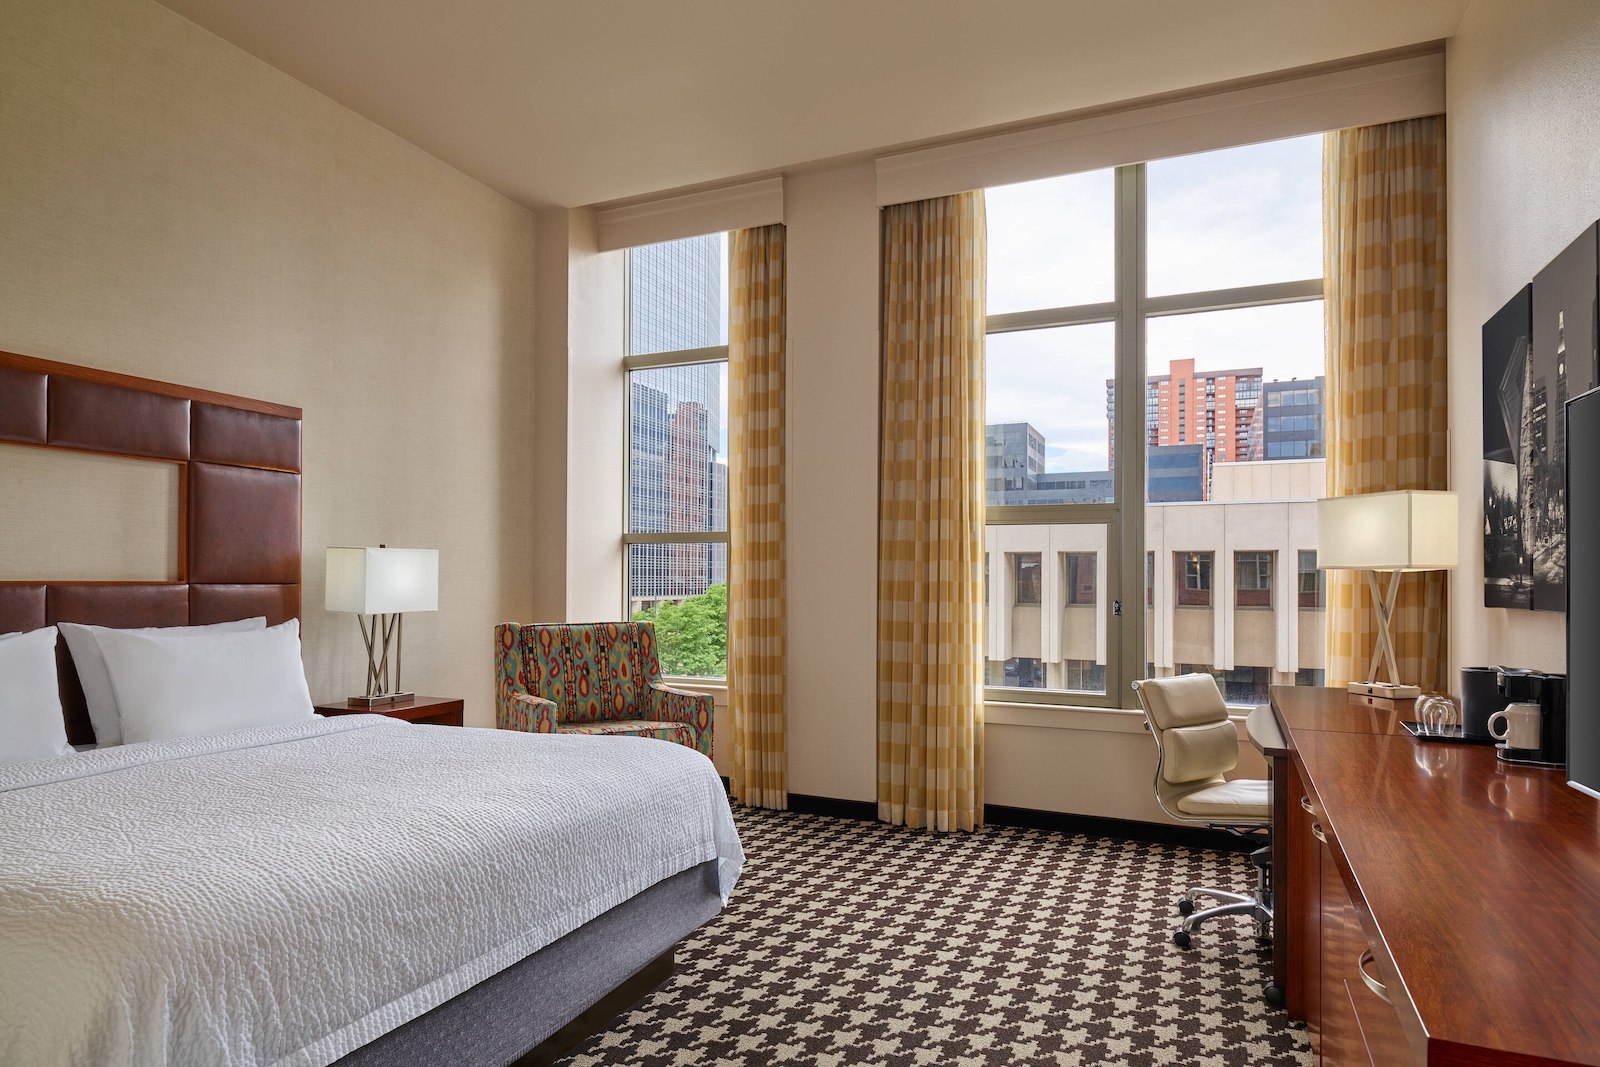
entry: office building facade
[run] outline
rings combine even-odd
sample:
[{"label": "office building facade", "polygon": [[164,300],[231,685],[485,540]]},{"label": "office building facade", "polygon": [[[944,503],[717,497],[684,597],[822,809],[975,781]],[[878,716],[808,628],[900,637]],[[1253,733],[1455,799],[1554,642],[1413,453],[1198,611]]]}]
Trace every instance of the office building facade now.
[{"label": "office building facade", "polygon": [[1322,458],[1324,454],[1325,379],[1320,376],[1312,379],[1266,382],[1261,389],[1263,413],[1262,426],[1263,458],[1268,460]]}]

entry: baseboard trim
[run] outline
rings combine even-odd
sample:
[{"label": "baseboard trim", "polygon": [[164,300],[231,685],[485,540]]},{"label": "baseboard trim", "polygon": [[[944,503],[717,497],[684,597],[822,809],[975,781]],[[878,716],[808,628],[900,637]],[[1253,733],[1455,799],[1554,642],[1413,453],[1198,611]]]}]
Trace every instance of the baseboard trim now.
[{"label": "baseboard trim", "polygon": [[1264,845],[1264,840],[1243,838],[1225,831],[1193,826],[1154,823],[1107,817],[1055,812],[999,805],[985,805],[985,824],[1038,829],[1144,843],[1172,845],[1232,852],[1249,852]]},{"label": "baseboard trim", "polygon": [[813,795],[789,793],[788,798],[788,810],[795,813],[835,817],[863,821],[876,821],[878,817],[878,805],[873,801],[853,801]]},{"label": "baseboard trim", "polygon": [[[985,805],[985,823],[989,825],[1022,827],[1120,840],[1248,853],[1261,845],[1261,841],[1241,838],[1223,831],[1201,827],[1153,823],[1115,818],[1045,811],[1000,805]],[[797,813],[875,822],[879,812],[875,802],[855,801],[812,795],[791,793],[788,797],[788,810]]]}]

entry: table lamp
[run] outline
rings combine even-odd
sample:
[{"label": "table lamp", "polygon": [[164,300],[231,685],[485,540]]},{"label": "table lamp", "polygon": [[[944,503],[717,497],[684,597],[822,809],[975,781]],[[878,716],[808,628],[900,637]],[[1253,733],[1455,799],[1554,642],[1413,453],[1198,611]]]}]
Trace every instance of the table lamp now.
[{"label": "table lamp", "polygon": [[[1453,492],[1409,490],[1319,499],[1318,504],[1318,551],[1320,568],[1365,570],[1378,620],[1377,639],[1368,668],[1368,677],[1376,680],[1380,666],[1385,666],[1393,686],[1402,686],[1394,654],[1390,626],[1403,572],[1453,569],[1457,565],[1459,542],[1457,495]],[[1378,571],[1390,571],[1386,594],[1379,591]],[[1418,695],[1411,686],[1405,692],[1392,695]]]},{"label": "table lamp", "polygon": [[[401,549],[381,545],[375,548],[328,547],[327,554],[325,607],[328,612],[357,614],[368,656],[366,695],[348,698],[349,706],[370,707],[410,700],[414,695],[400,690],[403,613],[438,610],[438,551],[433,549]],[[391,653],[393,660],[393,687],[390,683],[389,668]]]}]

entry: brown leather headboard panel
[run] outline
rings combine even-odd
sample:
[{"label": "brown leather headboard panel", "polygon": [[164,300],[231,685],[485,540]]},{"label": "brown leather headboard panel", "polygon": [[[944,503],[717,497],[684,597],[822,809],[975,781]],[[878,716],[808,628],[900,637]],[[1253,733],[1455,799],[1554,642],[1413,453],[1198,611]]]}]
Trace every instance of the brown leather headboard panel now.
[{"label": "brown leather headboard panel", "polygon": [[[135,457],[184,467],[178,580],[162,583],[52,581],[0,583],[0,633],[28,630],[65,621],[126,628],[211,623],[265,614],[270,625],[299,617],[301,605],[301,410],[287,406],[0,352],[0,441]],[[61,691],[69,738],[75,745],[94,742],[79,684],[63,641],[58,646]]]}]

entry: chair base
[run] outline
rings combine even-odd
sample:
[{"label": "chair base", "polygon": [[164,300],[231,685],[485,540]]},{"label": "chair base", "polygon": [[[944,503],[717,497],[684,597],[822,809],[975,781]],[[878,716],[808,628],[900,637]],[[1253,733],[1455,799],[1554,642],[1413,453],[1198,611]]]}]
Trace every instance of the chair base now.
[{"label": "chair base", "polygon": [[[1174,943],[1181,948],[1190,947],[1192,931],[1210,919],[1232,915],[1248,915],[1256,921],[1256,936],[1259,941],[1270,942],[1273,915],[1270,875],[1270,848],[1261,848],[1251,854],[1252,863],[1256,867],[1257,885],[1255,894],[1245,894],[1213,888],[1199,887],[1187,890],[1177,904],[1178,910],[1185,918],[1172,937]],[[1209,908],[1196,909],[1196,900],[1202,896],[1222,902]]]}]

